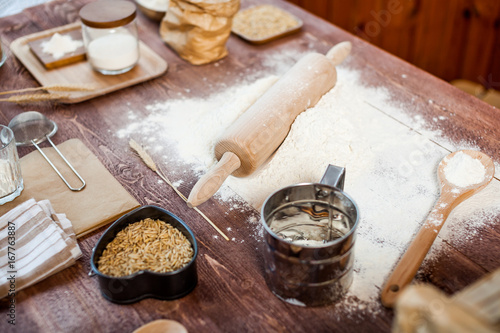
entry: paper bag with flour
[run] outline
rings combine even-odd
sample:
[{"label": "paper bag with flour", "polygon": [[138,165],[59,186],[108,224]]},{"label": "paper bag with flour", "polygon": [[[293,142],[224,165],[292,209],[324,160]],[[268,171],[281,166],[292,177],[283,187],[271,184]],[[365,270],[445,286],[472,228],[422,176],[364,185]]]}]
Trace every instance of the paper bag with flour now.
[{"label": "paper bag with flour", "polygon": [[240,4],[240,0],[171,0],[168,10],[162,21],[160,28],[160,35],[165,42],[179,54],[179,56],[193,64],[198,65],[204,64],[218,60],[227,55],[226,42],[231,32],[232,20],[233,17],[239,9]]}]

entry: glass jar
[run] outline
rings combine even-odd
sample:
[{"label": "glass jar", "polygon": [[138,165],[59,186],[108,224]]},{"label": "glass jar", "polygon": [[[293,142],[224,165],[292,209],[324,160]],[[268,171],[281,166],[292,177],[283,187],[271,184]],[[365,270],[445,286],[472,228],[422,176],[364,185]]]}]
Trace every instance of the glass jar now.
[{"label": "glass jar", "polygon": [[88,61],[93,69],[105,75],[114,75],[124,73],[130,70],[137,64],[140,55],[139,50],[139,42],[136,21],[136,7],[134,3],[128,1],[116,0],[100,0],[88,4],[81,8],[79,13],[82,24],[82,33]]},{"label": "glass jar", "polygon": [[17,151],[16,142],[13,131],[8,127],[0,124],[0,205],[11,201],[20,195],[24,188],[24,184],[21,172],[21,167]]}]

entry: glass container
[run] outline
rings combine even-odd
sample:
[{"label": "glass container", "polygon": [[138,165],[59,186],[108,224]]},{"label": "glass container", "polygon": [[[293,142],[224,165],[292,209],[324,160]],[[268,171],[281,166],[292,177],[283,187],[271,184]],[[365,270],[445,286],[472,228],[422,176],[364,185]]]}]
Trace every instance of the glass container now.
[{"label": "glass container", "polygon": [[13,132],[9,127],[0,124],[0,205],[11,201],[20,195],[24,187],[23,179],[21,173],[21,168],[16,146],[16,141]]},{"label": "glass container", "polygon": [[136,8],[135,4],[129,1],[115,0],[99,0],[83,6],[79,13],[82,24],[82,33],[88,61],[93,69],[105,75],[113,75],[125,73],[133,68],[137,63],[140,56],[138,35],[136,21]]}]

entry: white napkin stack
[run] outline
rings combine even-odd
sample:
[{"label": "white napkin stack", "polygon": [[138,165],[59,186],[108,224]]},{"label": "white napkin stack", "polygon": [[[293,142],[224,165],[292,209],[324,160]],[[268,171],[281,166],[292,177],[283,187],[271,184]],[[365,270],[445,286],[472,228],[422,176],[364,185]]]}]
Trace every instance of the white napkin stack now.
[{"label": "white napkin stack", "polygon": [[33,198],[19,205],[0,217],[0,299],[12,293],[11,281],[15,280],[15,292],[34,284],[74,264],[77,259],[82,255],[81,251],[77,243],[71,222],[67,219],[65,214],[56,214],[48,200],[36,202]]}]

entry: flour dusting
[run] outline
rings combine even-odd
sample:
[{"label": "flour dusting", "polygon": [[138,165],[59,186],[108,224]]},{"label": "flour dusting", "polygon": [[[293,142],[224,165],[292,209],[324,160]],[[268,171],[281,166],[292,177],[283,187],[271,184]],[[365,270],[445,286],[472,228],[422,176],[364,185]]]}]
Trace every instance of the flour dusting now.
[{"label": "flour dusting", "polygon": [[[355,250],[354,280],[344,301],[335,305],[344,309],[367,310],[375,313],[380,309],[379,293],[385,279],[434,205],[439,193],[437,167],[440,160],[450,153],[430,140],[446,141],[438,130],[428,130],[422,116],[409,116],[407,111],[420,108],[419,103],[438,105],[437,99],[404,105],[393,101],[388,90],[383,87],[364,86],[361,72],[348,67],[348,63],[338,67],[338,82],[315,106],[300,114],[292,125],[289,135],[271,159],[251,176],[243,178],[229,177],[216,195],[216,199],[231,202],[231,209],[243,209],[238,196],[259,210],[266,197],[279,188],[297,183],[319,181],[328,165],[332,164],[346,168],[345,190],[358,204],[361,216]],[[164,156],[163,163],[187,166],[200,176],[216,163],[213,149],[218,136],[283,74],[284,67],[290,68],[302,55],[287,53],[284,60],[276,53],[263,61],[265,69],[252,75],[252,79],[201,99],[180,98],[175,100],[160,101],[147,106],[150,115],[119,131],[118,136],[122,138],[136,135],[144,140],[142,144],[154,146],[161,157],[165,144],[176,148],[177,156]],[[441,232],[440,237],[458,237],[468,235],[460,241],[474,241],[474,233],[469,231],[489,223],[489,217],[500,214],[500,183],[494,180],[485,190],[461,204],[453,211]],[[262,243],[262,229],[256,216],[252,216],[250,224],[255,227],[254,237]],[[451,150],[474,148],[474,143],[460,143],[448,142],[445,146]],[[168,174],[175,184],[182,184],[183,173]],[[409,126],[419,129],[418,133],[403,125],[397,119],[404,119]],[[448,117],[433,118],[434,127]],[[437,241],[432,252],[438,254],[441,243]],[[136,116],[131,112],[129,118]]]},{"label": "flour dusting", "polygon": [[459,151],[451,159],[447,160],[447,163],[444,169],[445,178],[452,184],[462,188],[471,186],[482,182],[485,178],[486,170],[483,164],[477,159],[475,159],[469,155]]}]

